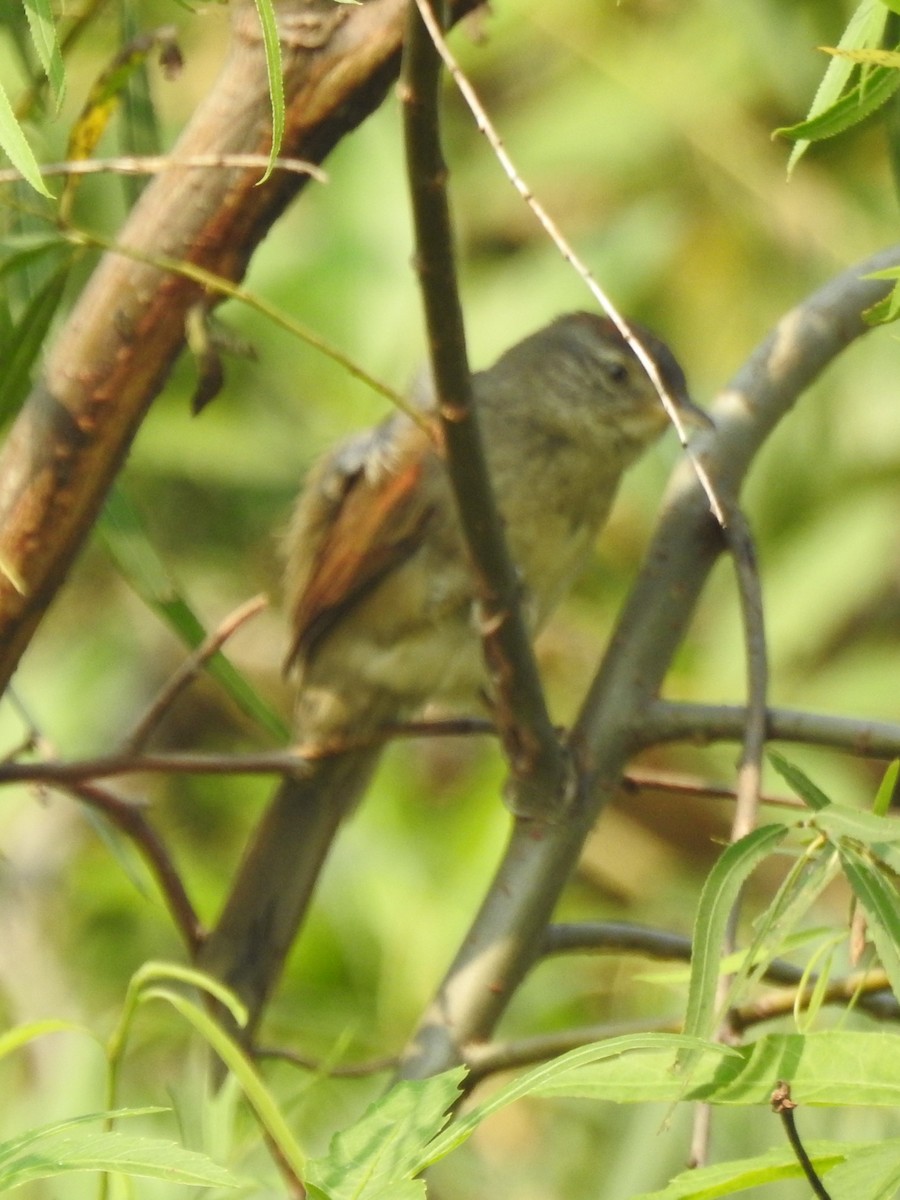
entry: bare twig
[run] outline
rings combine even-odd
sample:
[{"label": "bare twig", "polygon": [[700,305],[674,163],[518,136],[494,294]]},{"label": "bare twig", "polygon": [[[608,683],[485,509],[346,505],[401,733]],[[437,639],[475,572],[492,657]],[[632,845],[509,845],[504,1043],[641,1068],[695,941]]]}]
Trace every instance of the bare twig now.
[{"label": "bare twig", "polygon": [[436,48],[470,110],[479,131],[484,135],[508,179],[525,202],[560,254],[584,282],[593,297],[613,322],[648,374],[707,495],[711,509],[722,528],[727,524],[726,512],[718,497],[714,484],[704,465],[688,445],[688,436],[676,402],[670,393],[656,363],[626,319],[617,309],[611,298],[601,287],[590,270],[561,232],[547,211],[526,183],[513,162],[471,83],[461,69],[447,43],[427,0],[416,0],[423,21]]},{"label": "bare twig", "polygon": [[199,675],[207,663],[242,625],[262,611],[269,604],[266,596],[258,596],[241,605],[224,619],[181,664],[141,716],[131,731],[122,742],[121,753],[125,755],[134,755],[145,745],[161,721],[180,695]]},{"label": "bare twig", "polygon": [[[822,746],[864,757],[891,759],[900,755],[900,724],[889,722],[811,713],[804,711],[773,707],[766,710],[767,739]],[[655,700],[637,718],[634,733],[637,743],[643,747],[674,741],[689,740],[705,745],[712,742],[740,740],[745,734],[748,713],[744,707]]]},{"label": "bare twig", "polygon": [[772,1110],[781,1117],[790,1144],[815,1195],[821,1200],[830,1200],[829,1194],[822,1183],[803,1145],[796,1127],[793,1112],[797,1104],[791,1099],[790,1085],[782,1080],[778,1085],[771,1098]]},{"label": "bare twig", "polygon": [[395,1069],[397,1064],[397,1056],[383,1056],[363,1062],[338,1065],[330,1064],[327,1060],[301,1054],[289,1048],[270,1046],[253,1046],[252,1051],[253,1059],[272,1059],[284,1062],[320,1076],[331,1078],[364,1078]]},{"label": "bare twig", "polygon": [[432,371],[438,397],[448,470],[474,572],[484,651],[495,703],[495,717],[511,770],[510,804],[516,815],[542,820],[557,818],[569,792],[569,762],[547,709],[526,623],[520,607],[520,582],[506,545],[503,524],[493,493],[474,406],[456,274],[452,228],[446,189],[446,168],[441,151],[439,116],[440,57],[436,49],[441,25],[428,0],[416,0],[410,6],[402,76],[402,97],[409,183],[416,236],[416,260],[429,336]]},{"label": "bare twig", "polygon": [[[80,176],[102,173],[113,173],[129,175],[151,175],[178,168],[192,168],[221,169],[230,168],[267,170],[271,164],[272,170],[309,176],[319,182],[327,182],[327,174],[314,164],[298,158],[277,158],[272,162],[267,155],[246,153],[242,154],[198,154],[180,157],[170,155],[120,156],[92,159],[72,160],[38,165],[41,176]],[[0,169],[0,185],[19,181],[24,177],[14,168]]]},{"label": "bare twig", "polygon": [[164,843],[146,820],[139,807],[94,784],[73,781],[63,785],[66,790],[83,803],[103,814],[110,823],[134,843],[156,881],[176,926],[181,933],[190,954],[195,953],[202,942],[203,930],[196,912],[188,896],[180,875]]},{"label": "bare twig", "polygon": [[[734,801],[738,798],[736,788],[731,785],[711,782],[696,775],[631,768],[623,777],[622,786],[625,793],[635,794],[648,790],[679,796],[690,795],[705,799]],[[800,797],[765,793],[760,795],[760,805],[794,809],[806,809]]]}]

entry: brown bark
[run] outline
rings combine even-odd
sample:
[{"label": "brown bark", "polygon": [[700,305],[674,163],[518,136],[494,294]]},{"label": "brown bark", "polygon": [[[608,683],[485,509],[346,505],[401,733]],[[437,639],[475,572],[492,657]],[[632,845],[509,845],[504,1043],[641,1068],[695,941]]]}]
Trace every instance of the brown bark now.
[{"label": "brown bark", "polygon": [[[5,686],[92,525],[140,423],[183,345],[185,314],[203,295],[203,287],[181,275],[112,251],[104,254],[49,354],[44,373],[20,413],[0,454],[0,689]],[[282,155],[320,162],[338,141],[379,105],[399,68],[406,0],[368,0],[360,6],[340,5],[331,0],[284,0],[279,9],[287,113]],[[170,168],[149,184],[120,233],[119,244],[144,257],[163,256],[196,264],[233,282],[241,279],[254,248],[307,180],[281,171],[258,187],[259,170]],[[271,141],[270,109],[264,52],[254,5],[239,1],[234,7],[232,44],[220,76],[183,133],[172,155],[268,153]],[[457,0],[456,15],[472,6],[472,0]]]}]

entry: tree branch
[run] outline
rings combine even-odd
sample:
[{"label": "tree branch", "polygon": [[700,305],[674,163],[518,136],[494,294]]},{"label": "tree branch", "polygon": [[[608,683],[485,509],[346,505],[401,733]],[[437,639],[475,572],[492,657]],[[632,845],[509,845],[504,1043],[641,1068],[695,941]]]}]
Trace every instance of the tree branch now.
[{"label": "tree branch", "polygon": [[507,547],[502,521],[491,484],[473,400],[456,272],[452,226],[446,187],[447,170],[441,151],[439,112],[440,56],[433,40],[440,37],[440,25],[429,0],[410,0],[409,21],[402,80],[407,166],[416,238],[416,261],[428,329],[432,371],[437,394],[448,471],[474,573],[485,659],[489,675],[495,720],[512,774],[507,797],[515,814],[543,820],[557,816],[566,797],[570,763],[548,712],[528,630],[520,606],[521,584]]},{"label": "tree branch", "polygon": [[[706,579],[723,546],[721,532],[710,514],[708,500],[690,463],[681,463],[674,473],[654,538],[569,741],[581,767],[582,789],[577,812],[568,824],[546,828],[538,840],[523,821],[514,825],[509,844],[480,909],[405,1054],[402,1071],[407,1077],[424,1077],[459,1063],[464,1045],[487,1038],[540,949],[543,930],[579,855],[583,840],[618,787],[629,755],[642,743],[638,733],[645,710],[655,700],[674,653],[686,629]],[[887,285],[861,276],[900,262],[900,246],[879,254],[837,277],[785,316],[735,377],[714,408],[717,431],[704,436],[698,450],[720,496],[736,498],[750,465],[768,435],[812,380],[853,340],[867,330],[861,313],[886,293]]]},{"label": "tree branch", "polygon": [[[766,711],[766,740],[784,741],[825,747],[846,752],[855,756],[890,759],[900,756],[900,724],[889,722],[813,713],[770,706]],[[635,720],[634,737],[636,744],[642,748],[674,741],[691,741],[703,745],[718,741],[734,741],[743,738],[748,713],[743,706],[717,705],[656,700]]]},{"label": "tree branch", "polygon": [[[0,456],[0,690],[5,686],[90,528],[151,400],[159,392],[183,343],[185,314],[205,293],[203,285],[155,265],[109,253],[104,255],[50,352],[44,374],[18,416]],[[399,66],[406,0],[371,0],[360,6],[337,5],[330,0],[282,0],[278,12],[283,54],[286,121],[282,155],[316,163],[379,105]],[[186,261],[229,280],[240,279],[257,244],[307,180],[282,170],[258,187],[259,167],[225,169],[174,168],[156,177],[146,188],[122,230],[121,241],[141,253]],[[218,80],[200,105],[172,153],[178,158],[268,153],[271,140],[266,66],[255,7],[246,3],[234,5],[233,44]],[[471,7],[475,0],[453,0],[454,18]]]}]

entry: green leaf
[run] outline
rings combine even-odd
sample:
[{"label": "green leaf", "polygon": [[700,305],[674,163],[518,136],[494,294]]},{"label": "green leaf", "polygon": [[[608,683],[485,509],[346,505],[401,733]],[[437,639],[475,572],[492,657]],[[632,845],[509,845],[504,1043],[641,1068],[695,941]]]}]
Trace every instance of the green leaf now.
[{"label": "green leaf", "polygon": [[850,60],[850,62],[858,64],[886,66],[895,69],[900,68],[900,52],[874,48],[854,50],[844,50],[836,48],[822,47],[825,52]]},{"label": "green leaf", "polygon": [[889,765],[885,771],[873,802],[873,813],[877,816],[882,817],[886,816],[890,808],[897,786],[898,774],[900,774],[900,759],[895,759]]},{"label": "green leaf", "polygon": [[[887,20],[887,15],[877,0],[862,0],[850,18],[838,45],[841,50],[872,46],[880,44]],[[837,104],[853,70],[853,64],[846,59],[832,58],[817,90],[807,115],[807,121],[826,112]],[[803,137],[795,146],[789,158],[788,169],[789,175],[809,144],[809,139]],[[784,134],[787,130],[779,129],[775,134]]]},{"label": "green leaf", "polygon": [[670,1099],[680,1099],[685,1085],[672,1074],[672,1051],[686,1049],[706,1057],[714,1064],[719,1064],[723,1058],[741,1057],[733,1048],[678,1034],[637,1034],[608,1039],[577,1048],[524,1074],[492,1094],[490,1098],[468,1112],[425,1148],[417,1172],[425,1169],[465,1142],[486,1118],[507,1105],[527,1095],[578,1095],[574,1081],[581,1078],[581,1070],[596,1063],[611,1061],[624,1063],[626,1073],[641,1063],[644,1054],[660,1053],[664,1055],[666,1077],[670,1088],[675,1090]]},{"label": "green leaf", "polygon": [[858,1200],[859,1196],[870,1200],[893,1200],[900,1185],[900,1140],[891,1140],[849,1151],[843,1163],[837,1166],[828,1174],[828,1193],[832,1200]]},{"label": "green leaf", "polygon": [[50,325],[63,297],[64,289],[70,266],[68,258],[36,292],[14,326],[8,342],[0,347],[0,422],[5,421],[16,412],[30,389],[32,368],[42,348]]},{"label": "green leaf", "polygon": [[[631,1200],[711,1200],[781,1180],[803,1177],[803,1171],[790,1147],[785,1145],[749,1159],[737,1160],[686,1171],[678,1175],[662,1190],[635,1196]],[[853,1148],[828,1142],[811,1142],[805,1146],[818,1173],[823,1174],[844,1161]],[[829,1173],[829,1187],[832,1177]]]},{"label": "green leaf", "polygon": [[[98,529],[106,547],[121,573],[147,605],[155,611],[187,646],[194,650],[204,639],[208,632],[185,596],[180,592],[149,538],[137,511],[120,490],[114,487],[98,523]],[[286,742],[290,735],[285,723],[262,699],[244,675],[219,651],[208,660],[204,668],[225,690],[239,707],[279,742]]]},{"label": "green leaf", "polygon": [[[307,1167],[306,1156],[283,1114],[281,1108],[242,1049],[206,1011],[183,994],[170,988],[155,986],[141,992],[141,1002],[159,998],[170,1004],[197,1030],[236,1078],[248,1102],[266,1133],[298,1178],[303,1178]],[[209,990],[216,981],[209,979],[206,985]]]},{"label": "green leaf", "polygon": [[[723,1055],[721,1046],[692,1039],[691,1053],[697,1047],[689,1087],[682,1076],[672,1070],[672,1048],[679,1040],[677,1035],[645,1035],[647,1042],[644,1052],[613,1056],[586,1063],[531,1089],[534,1094],[628,1103],[668,1103],[700,1101],[727,1106],[768,1106],[778,1080],[790,1081],[793,1100],[806,1105],[895,1107],[900,1101],[900,1038],[895,1033],[826,1031],[807,1034],[769,1034]],[[654,1048],[649,1038],[669,1038]],[[618,1044],[630,1039],[610,1039]]]},{"label": "green leaf", "polygon": [[21,1185],[78,1171],[115,1172],[127,1175],[162,1179],[167,1182],[196,1186],[236,1187],[238,1182],[232,1174],[203,1154],[185,1149],[173,1142],[160,1139],[130,1136],[109,1130],[85,1131],[80,1128],[85,1122],[132,1116],[159,1110],[145,1109],[95,1114],[35,1131],[26,1138],[0,1144],[0,1190],[10,1190]]},{"label": "green leaf", "polygon": [[52,8],[48,0],[24,0],[24,6],[34,47],[53,92],[58,112],[65,93],[65,69]]},{"label": "green leaf", "polygon": [[900,997],[900,902],[895,886],[870,859],[845,843],[840,852],[845,874],[856,898],[866,914],[869,932],[895,995]]},{"label": "green leaf", "polygon": [[717,1016],[715,1003],[721,951],[731,910],[746,880],[755,868],[782,842],[789,829],[783,823],[761,827],[727,848],[720,857],[707,878],[701,893],[694,927],[691,977],[685,1021],[685,1034],[705,1039],[712,1034]]},{"label": "green leaf", "polygon": [[466,1073],[463,1067],[420,1081],[402,1081],[394,1086],[383,1099],[372,1105],[355,1125],[334,1137],[326,1157],[309,1163],[308,1180],[334,1200],[373,1200],[377,1197],[418,1197],[424,1195],[421,1183],[413,1178],[421,1169],[423,1149],[446,1126],[452,1106],[459,1100],[461,1083]]},{"label": "green leaf", "polygon": [[42,1020],[16,1026],[4,1032],[0,1037],[0,1059],[5,1057],[40,1037],[59,1032],[75,1032],[90,1035],[89,1029],[70,1021],[52,1018]]},{"label": "green leaf", "polygon": [[[900,73],[892,68],[876,67],[869,74],[865,82],[857,85],[823,112],[795,125],[777,129],[775,133],[806,144],[811,141],[824,140],[842,133],[863,121],[883,106],[900,87]],[[792,167],[798,156],[796,147],[790,162]]]},{"label": "green leaf", "polygon": [[269,178],[283,141],[285,122],[285,103],[280,40],[277,25],[277,19],[272,0],[255,0],[263,35],[272,117],[272,141],[268,166],[263,176],[258,182],[262,183]]},{"label": "green leaf", "polygon": [[728,1006],[734,1006],[761,977],[773,956],[786,953],[791,931],[803,918],[837,873],[837,856],[830,850],[828,853],[806,854],[795,863],[779,887],[774,898],[757,921],[753,940],[748,949],[747,963],[728,998]]},{"label": "green leaf", "polygon": [[775,751],[768,751],[768,758],[775,769],[796,794],[811,808],[815,810],[821,810],[831,805],[831,799],[815,784],[809,778],[802,770]]},{"label": "green leaf", "polygon": [[44,183],[38,163],[15,116],[7,94],[0,79],[0,148],[7,156],[12,164],[35,191],[46,197],[51,198],[51,194]]}]

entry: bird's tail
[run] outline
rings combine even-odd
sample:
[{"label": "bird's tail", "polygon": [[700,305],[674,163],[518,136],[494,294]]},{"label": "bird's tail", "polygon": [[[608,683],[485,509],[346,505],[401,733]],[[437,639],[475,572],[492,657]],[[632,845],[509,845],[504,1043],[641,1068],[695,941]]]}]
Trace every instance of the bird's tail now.
[{"label": "bird's tail", "polygon": [[325,859],[342,819],[352,811],[368,784],[379,757],[380,747],[349,751],[316,760],[302,778],[285,778],[261,819],[235,879],[218,922],[209,933],[198,956],[198,965],[230,987],[249,1009],[249,1023],[242,1036],[251,1038],[265,1005],[280,976],[286,958],[300,928]]}]

